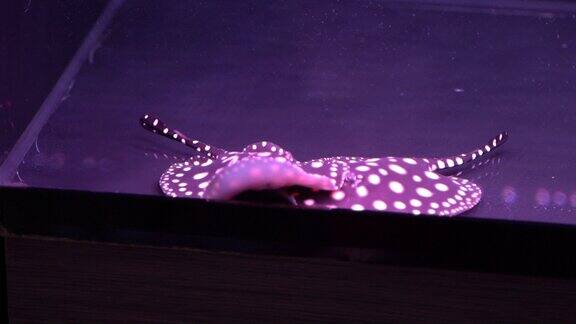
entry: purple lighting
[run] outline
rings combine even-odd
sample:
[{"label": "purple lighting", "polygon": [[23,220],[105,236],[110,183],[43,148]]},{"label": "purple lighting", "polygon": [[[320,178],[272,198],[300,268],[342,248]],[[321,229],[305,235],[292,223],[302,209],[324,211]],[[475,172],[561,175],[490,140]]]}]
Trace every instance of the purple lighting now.
[{"label": "purple lighting", "polygon": [[541,188],[536,191],[535,198],[536,203],[541,206],[548,206],[550,203],[551,198],[550,195],[549,191],[543,188]]},{"label": "purple lighting", "polygon": [[502,197],[503,201],[507,204],[512,204],[516,202],[517,198],[517,194],[515,188],[511,186],[505,186],[502,191]]},{"label": "purple lighting", "polygon": [[[316,208],[342,208],[360,211],[366,210],[389,211],[418,215],[425,214],[444,216],[454,216],[472,208],[480,201],[482,192],[479,186],[468,180],[449,175],[498,147],[507,140],[507,133],[500,133],[484,145],[468,153],[442,158],[390,157],[351,157],[341,156],[315,159],[303,162],[296,160],[289,151],[274,143],[266,141],[250,144],[241,151],[227,151],[188,137],[179,131],[168,127],[160,119],[146,114],[140,121],[144,128],[185,145],[193,150],[195,155],[185,161],[172,164],[160,179],[160,186],[165,195],[173,197],[229,200],[249,191],[275,190],[283,193],[295,205]],[[514,200],[516,195],[512,190],[505,199]]]},{"label": "purple lighting", "polygon": [[554,204],[558,206],[562,206],[565,205],[567,199],[567,195],[563,192],[559,191],[556,191],[553,195],[553,200]]}]

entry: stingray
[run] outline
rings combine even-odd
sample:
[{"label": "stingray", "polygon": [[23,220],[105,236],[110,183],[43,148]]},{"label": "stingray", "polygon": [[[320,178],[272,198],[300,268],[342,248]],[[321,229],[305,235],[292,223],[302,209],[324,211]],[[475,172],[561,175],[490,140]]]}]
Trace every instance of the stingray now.
[{"label": "stingray", "polygon": [[506,141],[508,136],[506,132],[499,133],[486,144],[470,152],[443,158],[393,157],[353,157],[341,156],[322,158],[302,162],[295,159],[291,153],[275,143],[264,141],[251,144],[238,151],[227,151],[188,137],[179,131],[168,127],[160,119],[146,114],[140,120],[144,128],[179,142],[191,148],[194,153],[189,159],[171,165],[160,177],[159,185],[164,194],[171,197],[199,198],[213,200],[230,200],[248,191],[275,190],[285,195],[292,204],[312,208],[344,208],[356,211],[371,210],[403,213],[448,216],[458,215],[476,206],[481,199],[482,191],[479,186],[471,181],[451,175],[471,162],[492,151]]}]

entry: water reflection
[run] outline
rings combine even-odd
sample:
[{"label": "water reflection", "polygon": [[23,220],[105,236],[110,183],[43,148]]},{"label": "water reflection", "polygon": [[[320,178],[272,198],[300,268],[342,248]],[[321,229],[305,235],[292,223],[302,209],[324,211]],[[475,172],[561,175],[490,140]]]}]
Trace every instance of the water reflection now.
[{"label": "water reflection", "polygon": [[543,188],[539,188],[536,192],[534,198],[535,201],[537,205],[543,206],[547,206],[550,204],[550,200],[551,200],[549,191]]},{"label": "water reflection", "polygon": [[558,206],[563,206],[566,202],[567,195],[563,192],[559,191],[556,191],[553,196],[553,203]]},{"label": "water reflection", "polygon": [[514,187],[510,186],[505,186],[502,191],[501,195],[503,200],[506,204],[513,204],[516,202],[517,198],[517,193]]}]

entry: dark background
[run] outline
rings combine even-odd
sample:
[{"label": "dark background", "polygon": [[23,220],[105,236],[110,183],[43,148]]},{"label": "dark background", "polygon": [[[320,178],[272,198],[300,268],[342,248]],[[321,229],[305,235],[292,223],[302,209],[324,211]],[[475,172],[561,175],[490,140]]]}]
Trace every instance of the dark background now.
[{"label": "dark background", "polygon": [[1,26],[0,31],[0,163],[4,160],[12,146],[51,90],[107,2],[106,0],[80,0],[76,1],[60,0],[49,1],[7,0],[0,5]]},{"label": "dark background", "polygon": [[[67,1],[57,0],[51,1],[5,0],[0,3],[0,163],[2,163],[14,143],[28,124],[58,79],[85,36],[96,20],[107,1],[103,0],[81,0]],[[2,235],[0,242],[0,301],[1,305],[0,322],[8,324],[8,314],[6,310],[6,296],[7,292],[5,272],[5,239]]]}]

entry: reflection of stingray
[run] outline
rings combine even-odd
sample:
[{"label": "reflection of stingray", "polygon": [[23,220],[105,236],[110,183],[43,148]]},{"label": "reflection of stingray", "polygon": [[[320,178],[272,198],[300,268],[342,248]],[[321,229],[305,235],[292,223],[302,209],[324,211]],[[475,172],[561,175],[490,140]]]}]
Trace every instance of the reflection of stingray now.
[{"label": "reflection of stingray", "polygon": [[[297,205],[324,208],[346,208],[358,211],[368,209],[417,214],[457,215],[473,207],[480,201],[481,190],[476,184],[468,180],[446,175],[454,172],[496,148],[506,141],[508,134],[502,133],[491,139],[489,143],[471,152],[445,158],[382,157],[378,158],[352,157],[330,157],[301,162],[293,158],[291,153],[276,144],[265,141],[248,145],[240,152],[227,151],[190,138],[176,130],[169,128],[157,118],[146,115],[140,121],[146,129],[177,141],[193,149],[196,153],[186,161],[172,164],[160,179],[161,190],[168,196],[214,199],[232,199],[247,191],[270,190],[281,190],[287,193]],[[306,190],[293,190],[295,186]]]},{"label": "reflection of stingray", "polygon": [[[502,161],[502,154],[498,152],[494,154],[494,155],[487,159],[475,162],[469,167],[456,173],[455,176],[459,176],[468,174],[474,169],[483,167],[484,168],[488,166],[488,165],[493,166],[500,164]],[[479,180],[484,178],[493,177],[499,175],[499,168],[489,168],[481,174],[470,177],[470,180]]]},{"label": "reflection of stingray", "polygon": [[139,142],[133,144],[133,147],[140,150],[144,152],[144,155],[150,158],[157,159],[167,159],[183,161],[189,158],[189,153],[184,151],[185,150],[179,151],[174,151],[171,155],[165,154],[165,148],[155,147],[149,147],[153,144],[142,141],[141,143]]}]

